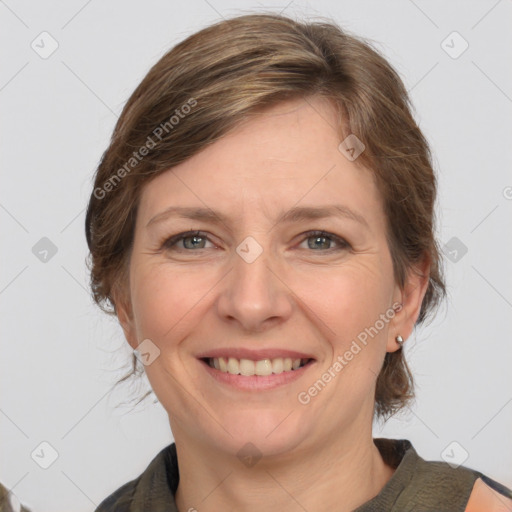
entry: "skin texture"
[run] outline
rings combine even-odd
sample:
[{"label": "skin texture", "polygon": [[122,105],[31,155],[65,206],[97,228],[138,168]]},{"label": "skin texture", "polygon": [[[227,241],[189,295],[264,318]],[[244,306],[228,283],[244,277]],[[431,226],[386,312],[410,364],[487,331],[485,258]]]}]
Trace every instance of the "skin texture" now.
[{"label": "skin texture", "polygon": [[[410,274],[403,290],[395,283],[386,234],[382,201],[370,171],[348,160],[338,149],[337,112],[324,98],[284,102],[250,119],[196,156],[153,179],[142,192],[130,265],[128,299],[118,301],[118,315],[128,341],[134,349],[147,338],[161,350],[159,356],[145,368],[153,390],[168,413],[178,452],[180,483],[176,497],[180,510],[304,510],[352,510],[377,494],[393,474],[371,441],[375,383],[386,353],[400,349],[394,338],[399,334],[406,340],[411,335],[427,286],[428,262]],[[270,391],[241,391],[215,381],[196,357],[211,348],[291,349],[313,355],[315,361],[299,379]],[[299,402],[297,396],[315,383],[351,345],[361,331],[371,326],[396,303],[404,305],[307,405]],[[278,215],[296,206],[324,206],[330,204],[344,205],[364,216],[367,226],[341,216],[277,224]],[[172,217],[147,225],[150,220],[171,206],[207,207],[228,217],[225,224]],[[250,235],[263,251],[252,263],[247,263],[235,250]],[[168,237],[191,230],[206,232],[195,249],[190,239],[180,241],[172,248],[161,248]],[[250,467],[237,458],[237,452],[249,442],[261,459]],[[308,230],[322,230],[345,239],[349,246],[305,234]]]}]

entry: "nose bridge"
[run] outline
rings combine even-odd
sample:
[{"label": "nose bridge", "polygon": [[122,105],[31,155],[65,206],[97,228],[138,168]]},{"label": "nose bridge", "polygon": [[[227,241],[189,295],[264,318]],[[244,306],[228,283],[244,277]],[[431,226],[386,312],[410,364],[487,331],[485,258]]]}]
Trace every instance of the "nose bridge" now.
[{"label": "nose bridge", "polygon": [[236,252],[233,256],[233,265],[232,270],[227,277],[218,305],[219,314],[225,318],[232,321],[236,320],[244,329],[259,331],[270,321],[277,322],[290,314],[291,305],[286,286],[276,277],[276,269],[280,266],[272,257],[272,251],[258,242],[254,237],[248,236],[236,247]]}]

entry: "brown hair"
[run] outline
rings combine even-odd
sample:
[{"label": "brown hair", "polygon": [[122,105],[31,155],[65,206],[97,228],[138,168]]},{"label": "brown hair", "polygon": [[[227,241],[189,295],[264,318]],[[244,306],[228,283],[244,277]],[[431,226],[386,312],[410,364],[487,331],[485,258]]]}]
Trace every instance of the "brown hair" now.
[{"label": "brown hair", "polygon": [[[386,60],[364,40],[348,34],[332,21],[298,22],[282,15],[254,14],[240,16],[214,24],[189,37],[169,51],[153,66],[127,102],[96,172],[94,186],[86,216],[86,236],[90,251],[91,287],[95,301],[106,311],[115,314],[115,300],[125,292],[137,208],[143,185],[159,174],[186,160],[219,139],[249,116],[284,100],[317,96],[328,99],[340,111],[340,137],[353,133],[364,143],[365,149],[356,162],[372,170],[384,202],[387,221],[387,236],[396,282],[403,287],[407,271],[426,258],[431,262],[429,282],[417,322],[421,323],[446,294],[442,276],[441,255],[434,234],[436,183],[429,147],[412,115],[407,92],[399,76]],[[387,417],[403,407],[413,396],[413,380],[401,351],[387,353],[376,385],[375,410],[378,416]],[[137,374],[137,359],[133,357],[132,373]]]}]

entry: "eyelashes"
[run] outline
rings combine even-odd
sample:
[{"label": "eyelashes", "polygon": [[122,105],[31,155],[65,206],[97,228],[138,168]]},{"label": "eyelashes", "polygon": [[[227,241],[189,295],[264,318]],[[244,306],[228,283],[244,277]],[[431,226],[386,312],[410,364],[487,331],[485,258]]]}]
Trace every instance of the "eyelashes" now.
[{"label": "eyelashes", "polygon": [[[207,236],[204,232],[198,231],[189,231],[180,233],[169,238],[165,240],[162,246],[162,249],[169,250],[174,250],[178,242],[191,238],[192,239],[198,239],[209,240]],[[201,246],[200,249],[204,249]]]},{"label": "eyelashes", "polygon": [[[210,247],[203,247],[203,242],[207,241],[213,244],[205,232],[197,230],[184,232],[174,235],[164,240],[161,246],[161,250],[169,251],[192,252],[198,252]],[[302,236],[300,244],[313,238],[313,243],[308,245],[308,249],[312,252],[317,252],[330,253],[334,251],[346,250],[351,248],[350,244],[342,238],[332,233],[320,230],[312,230],[302,234]],[[323,250],[321,245],[314,246],[318,243],[323,244],[326,240],[330,246],[330,242],[336,243],[337,247],[329,247]],[[179,242],[183,242],[182,246],[178,247]],[[190,239],[190,243],[186,242]]]},{"label": "eyelashes", "polygon": [[[321,231],[313,230],[303,234],[303,242],[311,238],[315,238],[315,242],[322,239],[327,239],[333,241],[339,246],[336,248],[331,247],[327,249],[328,251],[348,249],[351,248],[350,244],[342,238],[334,234],[325,231]],[[314,251],[318,251],[318,248],[312,249],[311,247],[307,247]],[[319,252],[324,252],[323,250]]]}]

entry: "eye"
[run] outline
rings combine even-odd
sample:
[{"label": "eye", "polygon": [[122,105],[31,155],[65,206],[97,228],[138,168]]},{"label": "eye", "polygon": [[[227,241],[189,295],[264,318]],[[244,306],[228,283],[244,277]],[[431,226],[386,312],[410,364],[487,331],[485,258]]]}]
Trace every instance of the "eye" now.
[{"label": "eye", "polygon": [[[340,237],[331,233],[323,231],[310,231],[305,233],[306,237],[302,243],[307,242],[307,248],[317,251],[326,252],[326,251],[339,250],[350,248],[350,244]],[[332,243],[336,243],[338,247],[332,247]]]},{"label": "eye", "polygon": [[[179,250],[182,249],[188,250],[201,249],[207,248],[204,243],[209,242],[208,238],[203,232],[199,231],[190,231],[175,235],[165,240],[162,246],[162,249],[172,250],[173,249]],[[177,243],[182,242],[181,246]]]},{"label": "eye", "polygon": [[[182,250],[189,251],[207,249],[206,243],[212,243],[204,232],[200,231],[189,231],[174,235],[164,241],[161,248],[167,250]],[[326,252],[341,250],[350,248],[350,244],[340,237],[331,233],[323,231],[310,231],[305,233],[305,237],[302,243],[307,242],[307,248],[315,251]],[[338,246],[333,247],[334,243]]]}]

